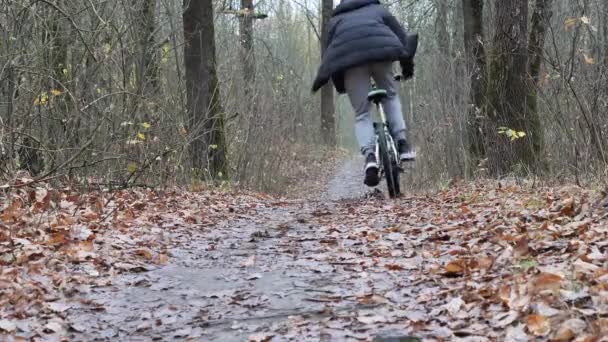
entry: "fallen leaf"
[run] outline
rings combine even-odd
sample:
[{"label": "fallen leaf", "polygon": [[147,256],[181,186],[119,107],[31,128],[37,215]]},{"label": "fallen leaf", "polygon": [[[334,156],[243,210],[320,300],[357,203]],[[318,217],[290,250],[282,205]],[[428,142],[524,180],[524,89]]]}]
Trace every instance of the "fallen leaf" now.
[{"label": "fallen leaf", "polygon": [[584,332],[588,325],[583,320],[579,319],[570,319],[560,324],[560,327],[555,335],[554,334],[553,340],[558,341],[569,341],[573,340],[576,336],[580,336]]},{"label": "fallen leaf", "polygon": [[44,331],[48,333],[57,333],[62,331],[63,329],[63,328],[61,324],[55,321],[51,321],[44,326]]},{"label": "fallen leaf", "polygon": [[392,271],[401,271],[405,269],[400,265],[396,264],[395,264],[385,264],[384,266],[387,270]]},{"label": "fallen leaf", "polygon": [[14,332],[16,329],[16,323],[7,319],[1,319],[0,322],[0,330],[10,333]]},{"label": "fallen leaf", "polygon": [[158,264],[163,265],[169,264],[168,263],[169,259],[167,255],[162,253],[159,255]]},{"label": "fallen leaf", "polygon": [[516,243],[513,251],[514,251],[513,255],[517,258],[523,257],[528,255],[529,253],[529,249],[528,236],[529,235],[525,234],[516,239]]},{"label": "fallen leaf", "polygon": [[524,330],[524,325],[520,324],[514,327],[509,327],[507,328],[505,341],[514,342],[527,342],[530,340]]},{"label": "fallen leaf", "polygon": [[600,268],[599,266],[586,262],[580,259],[577,259],[573,264],[574,268],[577,273],[581,273],[586,274],[588,275],[593,274],[599,270]]},{"label": "fallen leaf", "polygon": [[135,254],[147,260],[151,260],[153,257],[153,255],[151,251],[147,248],[140,248],[135,251]]},{"label": "fallen leaf", "polygon": [[454,317],[460,312],[461,308],[465,303],[460,297],[454,297],[445,305],[446,309],[451,316]]},{"label": "fallen leaf", "polygon": [[357,319],[360,322],[364,324],[370,324],[379,323],[383,323],[387,321],[385,317],[378,315],[374,315],[372,316],[358,316]]},{"label": "fallen leaf", "polygon": [[545,336],[549,334],[551,329],[549,320],[544,316],[535,314],[527,315],[527,322],[526,320],[527,327],[530,332],[536,336],[541,336],[539,337]]},{"label": "fallen leaf", "polygon": [[466,267],[466,262],[462,259],[458,259],[451,261],[446,264],[445,269],[448,275],[463,275],[465,271]]},{"label": "fallen leaf", "polygon": [[541,302],[536,305],[536,312],[540,315],[548,317],[551,317],[556,315],[560,313],[560,310],[555,309],[543,302]]},{"label": "fallen leaf", "polygon": [[66,311],[72,307],[71,305],[63,303],[57,302],[52,302],[47,304],[48,308],[52,311],[58,313],[62,313]]},{"label": "fallen leaf", "polygon": [[534,280],[533,285],[536,292],[546,291],[544,290],[556,291],[560,289],[562,281],[562,277],[558,275],[550,273],[540,273]]}]

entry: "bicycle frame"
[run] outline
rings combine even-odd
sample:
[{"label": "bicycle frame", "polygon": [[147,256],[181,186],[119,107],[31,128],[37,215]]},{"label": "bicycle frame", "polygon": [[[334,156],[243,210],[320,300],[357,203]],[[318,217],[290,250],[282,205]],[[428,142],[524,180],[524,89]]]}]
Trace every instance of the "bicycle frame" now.
[{"label": "bicycle frame", "polygon": [[[400,163],[400,159],[397,152],[396,145],[392,136],[390,133],[390,128],[385,114],[384,109],[381,103],[376,104],[378,114],[380,117],[380,122],[385,132],[385,136],[388,137],[388,142],[389,148],[393,154],[396,162]],[[380,156],[378,138],[376,134],[376,146],[375,153],[378,160],[380,160]]]}]

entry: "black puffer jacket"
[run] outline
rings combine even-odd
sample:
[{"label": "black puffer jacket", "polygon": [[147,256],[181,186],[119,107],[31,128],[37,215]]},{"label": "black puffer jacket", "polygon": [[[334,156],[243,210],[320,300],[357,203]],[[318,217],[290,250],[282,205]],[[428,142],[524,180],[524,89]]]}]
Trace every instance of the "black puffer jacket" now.
[{"label": "black puffer jacket", "polygon": [[331,79],[339,93],[345,93],[343,72],[350,68],[374,62],[405,60],[413,58],[415,47],[408,47],[408,36],[403,28],[392,14],[380,4],[379,0],[345,0],[335,9],[328,26],[329,30],[327,48],[323,57],[322,62],[312,88],[314,93]]}]

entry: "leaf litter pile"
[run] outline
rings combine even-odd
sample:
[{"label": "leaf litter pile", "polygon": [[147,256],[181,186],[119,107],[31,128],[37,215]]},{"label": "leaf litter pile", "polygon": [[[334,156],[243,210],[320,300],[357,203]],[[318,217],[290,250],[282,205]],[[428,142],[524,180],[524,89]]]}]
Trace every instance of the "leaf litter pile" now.
[{"label": "leaf litter pile", "polygon": [[[140,337],[170,339],[179,337],[197,340],[239,340],[260,341],[371,340],[377,336],[411,335],[425,340],[597,341],[608,336],[608,215],[591,192],[574,187],[534,188],[488,182],[457,186],[428,195],[410,196],[394,201],[375,199],[335,202],[284,200],[254,193],[211,191],[196,192],[135,190],[81,194],[68,190],[53,190],[42,187],[20,189],[5,197],[0,217],[0,338],[31,339],[103,337],[109,340]],[[139,287],[148,292],[128,292]],[[103,290],[110,294],[102,301]]]}]

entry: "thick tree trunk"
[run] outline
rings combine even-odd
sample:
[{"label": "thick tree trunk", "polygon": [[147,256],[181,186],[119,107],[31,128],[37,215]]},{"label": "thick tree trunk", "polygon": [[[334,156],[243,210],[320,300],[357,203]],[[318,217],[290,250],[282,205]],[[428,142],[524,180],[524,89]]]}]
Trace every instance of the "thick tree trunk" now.
[{"label": "thick tree trunk", "polygon": [[[528,104],[530,117],[538,120],[536,124],[540,130],[540,118],[538,112],[538,92],[540,84],[540,73],[544,58],[544,48],[547,29],[549,27],[552,14],[553,0],[535,0],[534,11],[532,16],[528,50],[530,55],[528,69],[531,81],[528,99]],[[538,165],[544,169],[547,165],[543,165],[545,159],[538,157]],[[534,152],[542,153],[541,147],[536,146]]]},{"label": "thick tree trunk", "polygon": [[484,4],[483,0],[462,0],[463,13],[464,17],[464,41],[468,72],[470,76],[470,97],[469,110],[467,114],[467,125],[468,151],[470,155],[472,163],[477,164],[479,160],[485,157],[485,150],[482,129],[482,120],[485,114],[484,108],[485,104],[486,70],[486,57],[484,45],[483,20],[483,12]]},{"label": "thick tree trunk", "polygon": [[[334,95],[333,85],[330,82],[321,89],[321,131],[323,143],[328,146],[336,146],[335,116]],[[333,0],[322,0],[322,38],[321,36],[322,44],[322,55],[324,54],[327,47],[328,33],[328,24],[330,20],[333,9]]]},{"label": "thick tree trunk", "polygon": [[[553,0],[536,0],[532,17],[531,24],[529,44],[529,51],[530,55],[529,66],[529,71],[534,87],[533,91],[539,86],[540,71],[544,57],[544,48],[547,29],[550,24],[550,21],[553,14],[552,10]],[[536,107],[536,101],[530,106]],[[536,100],[534,95],[533,100]]]},{"label": "thick tree trunk", "polygon": [[[489,145],[490,171],[495,175],[501,175],[519,170],[534,172],[538,171],[539,161],[542,157],[543,147],[543,136],[538,113],[531,111],[528,104],[530,97],[530,87],[528,75],[528,0],[513,0],[511,1],[497,1],[496,6],[496,27],[493,39],[493,50],[491,58],[487,94],[489,107],[488,111],[491,121],[488,133],[490,137]],[[527,136],[512,140],[507,135],[498,133],[500,126],[519,132],[525,132]]]},{"label": "thick tree trunk", "polygon": [[225,177],[227,168],[226,161],[226,147],[224,133],[224,126],[217,75],[216,71],[213,8],[212,0],[184,0],[183,22],[185,43],[184,48],[184,54],[186,73],[187,104],[189,133],[193,140],[189,147],[193,168],[197,171],[208,175],[214,179]]}]

